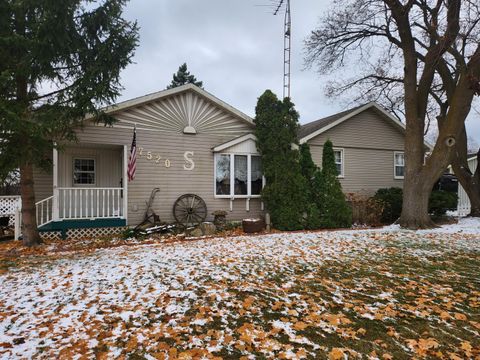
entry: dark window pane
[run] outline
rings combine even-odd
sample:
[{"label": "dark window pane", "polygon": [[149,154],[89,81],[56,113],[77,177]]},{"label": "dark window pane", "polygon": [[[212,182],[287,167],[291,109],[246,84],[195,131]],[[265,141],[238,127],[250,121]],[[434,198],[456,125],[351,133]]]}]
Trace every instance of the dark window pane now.
[{"label": "dark window pane", "polygon": [[73,170],[73,184],[95,184],[95,159],[74,159]]},{"label": "dark window pane", "polygon": [[260,195],[262,188],[262,169],[261,158],[258,156],[251,156],[251,195]]},{"label": "dark window pane", "polygon": [[395,175],[398,177],[403,177],[404,175],[404,166],[396,166],[395,169]]}]

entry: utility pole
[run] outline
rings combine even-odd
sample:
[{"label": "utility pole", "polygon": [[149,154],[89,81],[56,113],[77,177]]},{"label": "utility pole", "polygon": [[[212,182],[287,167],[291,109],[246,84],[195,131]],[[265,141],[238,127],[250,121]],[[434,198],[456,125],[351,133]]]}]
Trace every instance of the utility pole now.
[{"label": "utility pole", "polygon": [[283,98],[291,96],[290,92],[291,88],[291,21],[290,0],[280,0],[274,12],[274,16],[278,14],[282,8],[285,2],[284,32],[284,44],[283,77]]}]

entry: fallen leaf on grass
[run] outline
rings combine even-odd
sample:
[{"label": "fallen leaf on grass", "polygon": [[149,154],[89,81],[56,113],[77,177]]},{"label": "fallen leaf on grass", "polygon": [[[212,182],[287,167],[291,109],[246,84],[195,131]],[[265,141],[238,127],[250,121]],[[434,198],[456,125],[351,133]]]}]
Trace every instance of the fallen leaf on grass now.
[{"label": "fallen leaf on grass", "polygon": [[344,358],[345,353],[343,349],[341,348],[333,348],[329,354],[329,359],[332,360],[340,360]]}]

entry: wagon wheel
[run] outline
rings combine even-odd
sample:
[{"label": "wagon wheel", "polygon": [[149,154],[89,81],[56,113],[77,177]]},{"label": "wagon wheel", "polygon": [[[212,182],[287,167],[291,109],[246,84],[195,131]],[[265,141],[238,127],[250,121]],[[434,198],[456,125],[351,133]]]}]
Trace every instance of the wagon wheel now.
[{"label": "wagon wheel", "polygon": [[207,209],[206,204],[202,198],[197,195],[193,194],[184,194],[177,199],[174,204],[173,209],[173,213],[175,220],[179,223],[189,225],[187,224],[199,223],[203,222],[206,218],[207,214]]}]

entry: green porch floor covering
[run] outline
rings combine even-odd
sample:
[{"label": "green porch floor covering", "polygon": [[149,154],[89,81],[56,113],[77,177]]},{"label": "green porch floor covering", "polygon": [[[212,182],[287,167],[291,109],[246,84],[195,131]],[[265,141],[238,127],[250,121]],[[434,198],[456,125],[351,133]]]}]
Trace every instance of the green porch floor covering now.
[{"label": "green porch floor covering", "polygon": [[117,227],[121,227],[126,226],[126,220],[121,218],[110,218],[106,219],[94,219],[70,220],[54,221],[48,224],[39,227],[39,232],[47,232],[58,231],[62,232],[62,236],[66,236],[66,231],[70,229],[87,228]]}]

